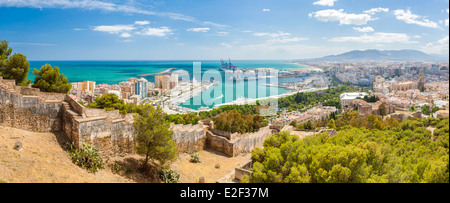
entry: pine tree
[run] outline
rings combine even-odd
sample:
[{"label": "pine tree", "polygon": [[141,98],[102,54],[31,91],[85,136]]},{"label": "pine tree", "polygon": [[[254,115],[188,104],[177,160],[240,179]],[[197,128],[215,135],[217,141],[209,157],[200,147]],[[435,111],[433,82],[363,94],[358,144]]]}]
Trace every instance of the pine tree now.
[{"label": "pine tree", "polygon": [[71,85],[68,81],[67,77],[64,76],[64,74],[60,74],[59,69],[56,65],[53,69],[50,64],[46,64],[46,65],[41,67],[41,70],[34,69],[33,73],[36,77],[34,83],[31,87],[38,88],[44,92],[49,92],[62,93],[66,94],[70,91],[71,87]]},{"label": "pine tree", "polygon": [[26,56],[25,56],[21,54],[14,54],[5,61],[0,63],[4,65],[0,65],[1,74],[4,79],[10,79],[15,80],[17,85],[20,86],[26,86],[30,84],[32,80],[27,80],[28,73],[29,71],[29,67],[30,63],[27,61]]},{"label": "pine tree", "polygon": [[164,167],[169,163],[175,159],[177,154],[177,149],[173,140],[172,139],[173,131],[170,130],[170,124],[166,119],[165,121],[166,115],[158,105],[157,109],[150,105],[142,105],[142,114],[137,116],[133,125],[134,125],[136,137],[136,140],[138,144],[136,148],[138,154],[146,156],[145,157],[143,168],[147,168],[147,164],[150,160],[157,161],[159,166]]}]

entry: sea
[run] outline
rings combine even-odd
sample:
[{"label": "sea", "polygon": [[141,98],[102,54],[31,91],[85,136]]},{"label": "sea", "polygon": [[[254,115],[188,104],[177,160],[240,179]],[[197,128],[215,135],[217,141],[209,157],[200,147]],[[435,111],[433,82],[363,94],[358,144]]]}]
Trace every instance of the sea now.
[{"label": "sea", "polygon": [[[202,74],[210,70],[218,70],[221,66],[220,60],[214,61],[185,61],[30,61],[30,72],[27,78],[33,81],[35,76],[32,73],[34,69],[39,69],[46,64],[59,67],[60,73],[65,75],[70,82],[96,81],[97,84],[117,84],[130,78],[135,78],[139,75],[162,72],[170,68],[175,68],[171,71],[183,70],[188,72],[192,80],[194,63],[201,62],[201,70]],[[193,109],[198,109],[202,107],[207,107],[212,108],[216,105],[231,102],[243,97],[254,99],[261,98],[283,94],[292,91],[287,89],[279,87],[269,87],[261,84],[257,81],[237,81],[227,80],[222,73],[223,77],[221,83],[181,104],[181,106]],[[231,62],[240,69],[273,68],[280,70],[302,70],[309,69],[309,67],[284,61],[249,61],[240,60]],[[278,83],[291,82],[297,82],[303,79],[292,77],[290,78],[278,78]],[[155,76],[146,76],[145,78],[151,82],[155,81]],[[269,78],[266,83],[271,83]],[[194,78],[199,82],[200,78]],[[202,100],[201,104],[196,101]]]}]

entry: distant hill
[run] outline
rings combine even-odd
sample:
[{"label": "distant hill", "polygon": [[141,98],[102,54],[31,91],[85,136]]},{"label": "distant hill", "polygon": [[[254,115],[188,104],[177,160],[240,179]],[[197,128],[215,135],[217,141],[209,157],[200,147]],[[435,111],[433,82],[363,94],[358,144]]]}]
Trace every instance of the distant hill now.
[{"label": "distant hill", "polygon": [[400,62],[404,61],[415,62],[425,62],[444,61],[448,61],[448,56],[430,55],[420,51],[414,50],[388,50],[384,51],[376,50],[375,49],[362,51],[358,50],[351,51],[343,54],[326,56],[322,58],[295,60],[301,62],[321,62],[319,61],[328,62],[352,62],[375,61],[389,61]]}]

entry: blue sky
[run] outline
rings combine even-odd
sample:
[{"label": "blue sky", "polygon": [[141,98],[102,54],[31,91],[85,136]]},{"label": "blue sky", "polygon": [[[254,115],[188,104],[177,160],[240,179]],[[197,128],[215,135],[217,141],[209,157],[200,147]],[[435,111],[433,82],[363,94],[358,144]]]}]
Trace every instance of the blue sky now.
[{"label": "blue sky", "polygon": [[378,49],[383,50],[413,49],[432,54],[449,54],[449,0],[272,0],[96,0],[0,0],[0,40],[7,40],[14,51],[26,55],[29,60],[217,60],[221,58],[231,58],[235,60],[283,60],[312,58],[354,50]]}]

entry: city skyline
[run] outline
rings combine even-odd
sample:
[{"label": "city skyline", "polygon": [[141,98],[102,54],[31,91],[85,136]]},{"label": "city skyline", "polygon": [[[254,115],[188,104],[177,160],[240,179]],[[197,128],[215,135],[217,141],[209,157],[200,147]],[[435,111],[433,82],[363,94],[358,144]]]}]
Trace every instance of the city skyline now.
[{"label": "city skyline", "polygon": [[428,54],[448,55],[449,49],[448,10],[449,6],[448,1],[440,0],[424,1],[390,1],[368,0],[364,1],[348,0],[287,0],[282,2],[266,0],[254,1],[222,1],[214,0],[205,2],[193,1],[156,1],[140,0],[118,1],[96,0],[92,1],[80,0],[52,0],[48,1],[32,0],[13,1],[0,0],[0,39],[8,41],[15,52],[27,55],[29,60],[215,60],[222,58],[231,58],[237,60],[283,60],[313,58],[342,53],[353,50],[364,50],[368,49],[391,50],[409,49],[422,51]]}]

